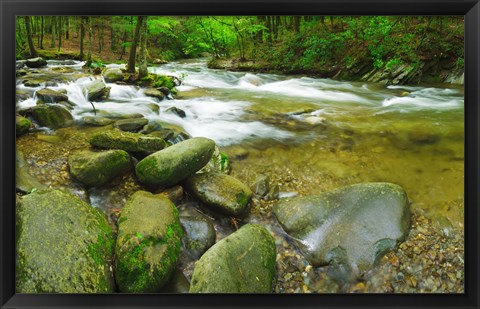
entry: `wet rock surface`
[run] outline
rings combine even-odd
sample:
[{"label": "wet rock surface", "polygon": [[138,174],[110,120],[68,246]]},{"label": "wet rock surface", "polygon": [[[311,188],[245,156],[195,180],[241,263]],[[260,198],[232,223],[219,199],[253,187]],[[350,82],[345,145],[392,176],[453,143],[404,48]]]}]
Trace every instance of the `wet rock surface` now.
[{"label": "wet rock surface", "polygon": [[89,138],[89,142],[94,146],[105,149],[119,149],[131,152],[146,151],[154,152],[162,149],[166,147],[166,142],[162,139],[157,137],[149,136],[137,133],[125,132],[118,130],[110,130],[112,131],[107,131],[95,133]]}]

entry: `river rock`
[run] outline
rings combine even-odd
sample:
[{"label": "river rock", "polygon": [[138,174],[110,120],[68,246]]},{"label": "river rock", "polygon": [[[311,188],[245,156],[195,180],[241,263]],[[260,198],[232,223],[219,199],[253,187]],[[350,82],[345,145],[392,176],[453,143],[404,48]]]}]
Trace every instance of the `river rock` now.
[{"label": "river rock", "polygon": [[144,94],[147,96],[156,98],[160,100],[163,100],[164,98],[164,93],[158,90],[153,88],[149,88],[144,90]]},{"label": "river rock", "polygon": [[171,94],[171,90],[167,87],[157,87],[156,90],[160,91],[167,97]]},{"label": "river rock", "polygon": [[24,159],[24,155],[21,151],[17,150],[16,153],[16,189],[21,192],[25,193],[29,193],[35,190],[47,189],[45,185],[40,182],[33,176],[28,172],[28,167]]},{"label": "river rock", "polygon": [[166,187],[173,186],[199,170],[208,163],[214,151],[215,145],[214,141],[202,137],[198,137],[184,141],[152,154],[148,156],[138,163],[136,167],[136,173],[139,180],[147,185],[154,186],[160,185]]},{"label": "river rock", "polygon": [[98,99],[102,97],[108,96],[109,90],[101,79],[95,79],[95,80],[86,84],[82,85],[82,89],[87,92],[87,98],[90,102],[91,101]]},{"label": "river rock", "polygon": [[163,288],[162,287],[161,293],[169,293],[182,294],[189,293],[190,285],[190,283],[186,277],[181,270],[177,269],[176,269],[170,279]]},{"label": "river rock", "polygon": [[148,135],[149,135],[161,138],[165,140],[170,140],[174,137],[175,133],[176,132],[171,129],[166,128],[162,128],[155,131],[148,133]]},{"label": "river rock", "polygon": [[118,236],[116,244],[115,275],[117,284],[121,292],[138,293],[150,293],[159,292],[174,271],[180,252],[182,232],[177,209],[171,201],[161,196],[142,191],[138,191],[129,198],[122,211],[118,221]]},{"label": "river rock", "polygon": [[176,107],[171,107],[167,109],[166,108],[165,112],[170,113],[172,113],[176,115],[181,118],[185,118],[186,117],[186,113],[183,110]]},{"label": "river rock", "polygon": [[189,216],[184,216],[179,218],[184,231],[184,237],[182,238],[182,242],[183,246],[186,250],[191,258],[196,259],[200,258],[201,255],[215,243],[216,237],[216,233],[213,225],[210,220],[204,217],[196,216],[197,217]]},{"label": "river rock", "polygon": [[105,149],[119,149],[131,152],[152,152],[160,150],[166,147],[166,144],[164,140],[160,138],[136,133],[125,132],[118,130],[113,130],[111,131],[99,132],[92,135],[89,139],[90,144],[97,147]]},{"label": "river rock", "polygon": [[144,134],[148,134],[152,132],[157,130],[161,130],[162,128],[161,122],[155,121],[144,126],[139,132],[139,133]]},{"label": "river rock", "polygon": [[408,232],[410,224],[410,215],[408,198],[404,190],[398,185],[387,183],[364,183],[344,187],[317,195],[287,199],[273,206],[273,211],[285,232],[293,238],[300,249],[314,266],[332,265],[332,276],[343,283],[359,277],[364,274],[387,252],[395,247],[397,243],[405,238]]},{"label": "river rock", "polygon": [[42,102],[47,103],[55,103],[64,101],[68,101],[68,96],[64,93],[57,91],[55,91],[49,88],[43,88],[45,89],[38,90],[36,93],[37,96]]},{"label": "river rock", "polygon": [[162,59],[156,58],[158,59],[155,59],[151,62],[154,64],[166,64],[169,62],[167,61]]},{"label": "river rock", "polygon": [[82,120],[85,125],[96,126],[105,126],[114,123],[114,120],[108,118],[102,117],[86,116],[82,118]]},{"label": "river rock", "polygon": [[231,168],[230,163],[228,157],[225,153],[221,152],[219,148],[215,145],[215,149],[211,159],[210,160],[199,172],[200,173],[215,172],[228,174],[231,172]]},{"label": "river rock", "polygon": [[118,81],[122,81],[124,77],[123,76],[123,72],[118,68],[109,68],[104,71],[103,75],[106,82],[113,83]]},{"label": "river rock", "polygon": [[144,126],[148,124],[148,120],[144,118],[135,118],[131,119],[125,119],[119,120],[114,123],[114,127],[115,127],[123,131],[132,132],[137,132],[143,128]]},{"label": "river rock", "polygon": [[73,117],[69,111],[64,106],[60,105],[39,105],[33,107],[29,109],[27,113],[31,115],[33,119],[37,122],[39,126],[53,128],[51,129],[56,129],[61,127],[65,127],[73,124]]},{"label": "river rock", "polygon": [[40,57],[36,57],[38,58],[32,58],[27,60],[25,64],[26,64],[27,67],[32,68],[38,68],[47,66],[47,61]]},{"label": "river rock", "polygon": [[29,80],[24,80],[23,83],[25,87],[34,87],[32,88],[39,87],[41,85],[42,81],[35,80],[31,79],[27,79]]},{"label": "river rock", "polygon": [[112,293],[115,288],[112,269],[112,264],[115,240],[113,231],[102,213],[76,196],[59,190],[37,191],[21,198],[17,205],[16,276],[16,293]]},{"label": "river rock", "polygon": [[241,214],[246,210],[247,206],[250,201],[252,196],[252,192],[249,187],[244,184],[234,177],[225,174],[215,173],[204,173],[190,176],[184,183],[184,187],[187,192],[205,204],[210,208],[221,213],[229,215],[237,216]]},{"label": "river rock", "polygon": [[272,293],[275,275],[276,248],[274,239],[269,232],[263,227],[257,224],[248,224],[220,241],[209,249],[200,259],[195,266],[191,282],[190,293]]},{"label": "river rock", "polygon": [[28,132],[32,125],[31,121],[24,117],[17,115],[16,118],[16,135],[17,137],[22,135]]},{"label": "river rock", "polygon": [[129,113],[129,114],[118,112],[107,111],[101,110],[97,110],[97,111],[96,115],[102,117],[116,119],[127,119],[140,118],[144,118],[144,116],[142,114],[138,113]]},{"label": "river rock", "polygon": [[77,180],[86,185],[92,187],[101,186],[122,175],[128,172],[132,167],[130,156],[128,153],[122,150],[112,150],[99,152],[95,152],[88,150],[84,150],[71,153],[68,159],[68,163],[71,175]]}]

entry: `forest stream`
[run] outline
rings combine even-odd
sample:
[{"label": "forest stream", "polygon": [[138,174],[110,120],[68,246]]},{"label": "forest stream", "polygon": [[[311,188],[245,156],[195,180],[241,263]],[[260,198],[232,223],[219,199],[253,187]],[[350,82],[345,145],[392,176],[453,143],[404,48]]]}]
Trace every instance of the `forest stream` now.
[{"label": "forest stream", "polygon": [[[194,137],[210,138],[228,158],[232,176],[247,184],[255,193],[254,184],[263,177],[270,191],[276,191],[271,198],[255,195],[246,214],[237,218],[215,215],[191,198],[185,197],[176,205],[182,215],[196,211],[211,219],[215,227],[217,242],[247,223],[259,223],[273,234],[277,248],[275,293],[306,293],[367,292],[380,293],[463,292],[464,268],[463,256],[464,220],[464,86],[445,84],[397,86],[360,82],[347,82],[300,76],[225,71],[207,68],[207,59],[199,58],[149,67],[149,72],[179,77],[182,81],[177,94],[161,101],[145,94],[145,88],[117,83],[105,83],[111,88],[108,99],[93,103],[97,113],[124,114],[142,114],[148,121],[179,132],[178,140]],[[369,182],[386,182],[400,185],[407,194],[410,204],[411,226],[406,240],[378,261],[373,269],[357,280],[343,284],[330,275],[329,267],[313,267],[279,224],[271,210],[277,202],[287,198],[313,195],[349,185]],[[113,223],[129,196],[146,187],[131,174],[104,186],[87,189],[70,177],[67,161],[70,151],[89,147],[88,138],[92,133],[113,129],[112,125],[96,127],[82,125],[82,117],[94,115],[94,111],[81,86],[101,76],[86,75],[82,70],[83,61],[48,61],[47,67],[36,69],[32,75],[40,81],[35,87],[26,87],[22,77],[17,78],[17,90],[28,95],[17,102],[17,110],[37,105],[35,92],[47,86],[54,90],[65,89],[76,125],[57,129],[39,128],[17,138],[17,149],[23,153],[29,174],[48,187],[66,189],[107,214]],[[183,253],[177,267],[190,281],[194,267],[194,259]],[[106,68],[119,68],[117,64],[108,64]],[[172,112],[172,106],[184,112]]]}]

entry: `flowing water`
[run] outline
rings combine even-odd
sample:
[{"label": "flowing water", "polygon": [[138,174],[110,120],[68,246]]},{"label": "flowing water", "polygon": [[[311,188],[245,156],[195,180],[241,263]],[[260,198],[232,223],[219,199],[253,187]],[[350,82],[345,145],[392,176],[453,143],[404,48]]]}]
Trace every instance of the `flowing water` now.
[{"label": "flowing water", "polygon": [[[251,185],[259,175],[269,176],[272,183],[279,186],[280,197],[314,194],[342,186],[360,182],[383,181],[399,184],[406,190],[413,210],[429,216],[439,229],[453,229],[463,234],[464,191],[464,86],[445,85],[391,86],[360,82],[345,82],[301,76],[250,73],[208,69],[203,58],[148,68],[152,72],[182,77],[183,82],[175,99],[159,101],[145,95],[141,87],[106,83],[111,89],[109,100],[95,103],[96,109],[112,113],[141,113],[151,121],[158,121],[167,126],[181,128],[193,137],[201,136],[213,139],[221,149],[231,157],[232,175]],[[94,77],[77,75],[82,63],[75,62],[65,67],[72,69],[62,74],[68,81],[55,84],[52,89],[66,89],[71,102],[75,104],[73,115],[76,120],[94,113],[80,85],[90,82]],[[272,202],[255,200],[245,221],[260,222],[281,234],[278,225],[270,212]],[[88,191],[92,205],[108,210],[119,207],[107,188]],[[97,129],[76,127],[58,130],[55,134],[61,136],[64,142],[73,142]],[[16,145],[28,155],[34,153],[29,147],[48,145],[54,153],[58,147],[44,141],[20,141]],[[182,118],[165,110],[173,106],[185,110],[186,117]],[[36,105],[34,97],[16,103],[20,108]],[[25,87],[19,83],[17,89],[32,93],[44,87],[45,83],[35,88]],[[46,72],[61,64],[50,61],[47,70],[38,70],[39,76]],[[159,105],[160,113],[152,111],[150,104]],[[86,142],[80,140],[75,148],[86,147]],[[77,187],[72,182],[62,185]],[[45,165],[55,163],[46,159]],[[33,154],[29,162],[35,161]]]}]

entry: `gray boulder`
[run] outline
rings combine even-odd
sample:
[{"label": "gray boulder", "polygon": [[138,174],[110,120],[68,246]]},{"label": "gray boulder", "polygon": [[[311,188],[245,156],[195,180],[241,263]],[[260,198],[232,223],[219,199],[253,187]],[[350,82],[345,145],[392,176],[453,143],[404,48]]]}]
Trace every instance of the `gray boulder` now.
[{"label": "gray boulder", "polygon": [[143,191],[138,191],[130,197],[122,210],[118,223],[118,235],[116,244],[115,275],[116,281],[120,291],[132,293],[150,293],[159,292],[174,271],[180,252],[182,232],[177,209],[171,201],[162,196]]},{"label": "gray boulder", "polygon": [[84,150],[71,153],[68,159],[68,163],[71,175],[77,180],[86,185],[92,187],[101,186],[126,173],[132,169],[132,165],[130,155],[126,152],[122,150],[111,150],[99,152],[95,152],[88,150]]},{"label": "gray boulder", "polygon": [[173,186],[199,170],[208,163],[214,151],[215,145],[214,141],[202,137],[198,137],[184,141],[152,154],[145,158],[136,165],[136,173],[139,180],[147,185],[154,186],[160,185],[166,187]]},{"label": "gray boulder", "polygon": [[29,59],[25,62],[26,66],[30,68],[38,68],[47,66],[47,61],[40,57],[36,57],[38,58],[33,58]]},{"label": "gray boulder", "polygon": [[68,96],[64,93],[57,91],[55,91],[49,88],[43,88],[45,89],[38,90],[36,93],[37,97],[44,103],[55,103],[64,101],[68,101]]},{"label": "gray boulder", "polygon": [[109,92],[109,88],[107,88],[104,82],[100,79],[95,79],[95,80],[82,86],[83,90],[87,92],[87,98],[90,102],[91,101],[102,98],[103,97],[108,97]]},{"label": "gray boulder", "polygon": [[33,119],[37,122],[39,126],[55,129],[68,126],[73,124],[73,117],[66,107],[59,105],[39,105],[31,108],[27,111],[27,114],[30,114]]},{"label": "gray boulder", "polygon": [[250,201],[252,196],[252,192],[249,187],[244,184],[234,177],[225,174],[215,173],[203,173],[190,176],[184,183],[185,190],[190,194],[205,204],[213,210],[218,211],[224,214],[237,216],[241,214],[246,210],[247,206]]},{"label": "gray boulder", "polygon": [[279,202],[273,207],[273,211],[285,232],[292,237],[301,250],[314,266],[332,265],[332,273],[333,277],[344,283],[359,277],[371,269],[374,263],[406,237],[410,224],[410,215],[408,198],[404,190],[398,185],[387,183],[363,183],[349,186],[314,196],[298,197]]},{"label": "gray boulder", "polygon": [[32,193],[21,198],[17,205],[16,226],[17,230],[16,249],[16,293],[109,293],[114,292],[115,286],[111,262],[113,258],[115,240],[113,231],[103,214],[76,196],[59,190],[51,190]]},{"label": "gray boulder", "polygon": [[273,292],[275,273],[276,251],[275,241],[267,229],[257,224],[247,224],[232,234],[223,239],[210,248],[200,259],[196,264],[191,282],[190,293],[269,293]]},{"label": "gray boulder", "polygon": [[118,68],[109,68],[104,71],[103,75],[106,82],[112,83],[123,80],[123,72]]},{"label": "gray boulder", "polygon": [[216,232],[212,223],[208,218],[197,216],[183,216],[179,218],[184,231],[184,237],[182,238],[182,242],[183,246],[186,250],[191,258],[196,259],[200,258],[203,253],[215,243],[216,237]]},{"label": "gray boulder", "polygon": [[140,152],[144,151],[148,152],[152,152],[160,150],[166,147],[166,142],[162,139],[157,137],[145,135],[137,133],[125,132],[118,130],[111,130],[113,131],[100,132],[93,134],[89,139],[90,144],[97,147],[105,149],[119,149],[131,152]]},{"label": "gray boulder", "polygon": [[123,131],[132,132],[137,132],[141,130],[144,126],[148,124],[148,120],[144,118],[135,118],[131,119],[125,119],[119,120],[114,123],[114,127],[115,127]]}]

